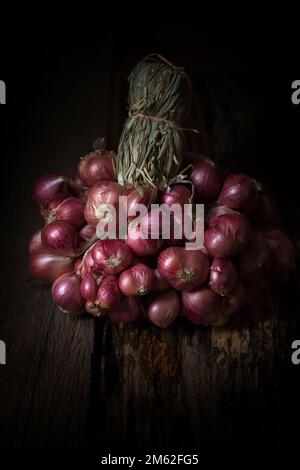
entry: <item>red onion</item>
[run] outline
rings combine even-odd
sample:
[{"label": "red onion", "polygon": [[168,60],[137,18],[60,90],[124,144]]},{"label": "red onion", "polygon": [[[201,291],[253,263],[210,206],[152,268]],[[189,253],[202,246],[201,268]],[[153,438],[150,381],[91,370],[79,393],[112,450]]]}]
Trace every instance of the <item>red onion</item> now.
[{"label": "red onion", "polygon": [[121,297],[121,293],[118,284],[118,279],[114,276],[105,276],[100,284],[97,294],[96,298],[96,302],[102,309],[107,310],[111,310],[117,307],[120,301]]},{"label": "red onion", "polygon": [[215,257],[224,258],[238,254],[245,246],[250,238],[251,230],[250,225],[245,216],[238,214],[227,214],[218,217],[205,232],[204,236],[205,242],[205,246],[209,254]]},{"label": "red onion", "polygon": [[95,226],[99,221],[108,222],[111,220],[111,216],[106,208],[107,205],[111,205],[117,209],[119,205],[119,197],[125,195],[125,191],[123,187],[116,182],[108,181],[104,181],[95,184],[91,189],[89,193],[84,211],[85,218],[88,224]]},{"label": "red onion", "polygon": [[254,208],[256,202],[257,194],[257,182],[247,175],[239,173],[236,174],[233,174],[227,177],[225,181],[218,199],[218,202],[231,208],[239,210],[243,212],[248,213]]},{"label": "red onion", "polygon": [[41,229],[37,231],[36,231],[31,238],[29,244],[29,254],[31,255],[36,253],[45,247],[44,246],[41,237],[42,230]]},{"label": "red onion", "polygon": [[231,213],[237,213],[237,212],[224,205],[213,205],[215,206],[211,207],[205,215],[205,220],[206,226],[210,226],[215,220],[219,216]]},{"label": "red onion", "polygon": [[249,241],[247,245],[243,251],[238,255],[237,259],[238,269],[242,280],[249,280],[255,278],[260,275],[270,259],[271,251],[266,241],[261,233],[257,232],[253,232]]},{"label": "red onion", "polygon": [[82,310],[83,299],[81,295],[80,288],[80,279],[78,275],[74,274],[65,274],[56,279],[52,287],[52,294],[54,302],[65,312],[77,314],[81,312]]},{"label": "red onion", "polygon": [[122,272],[119,278],[119,287],[122,293],[127,296],[138,296],[145,295],[150,292],[153,283],[154,275],[153,270],[144,264],[140,263],[133,266],[125,271]]},{"label": "red onion", "polygon": [[30,270],[34,276],[40,279],[52,282],[56,279],[63,274],[73,272],[74,270],[74,260],[66,256],[59,256],[59,255],[46,250],[43,250],[30,256],[29,265]]},{"label": "red onion", "polygon": [[207,280],[209,272],[209,264],[208,257],[199,250],[187,250],[181,247],[168,247],[159,256],[157,263],[157,266],[160,273],[174,288],[181,291],[186,290],[190,290],[195,288],[202,284]]},{"label": "red onion", "polygon": [[87,186],[92,186],[96,183],[100,181],[106,180],[111,181],[116,180],[116,178],[113,163],[113,152],[104,150],[99,151],[91,152],[81,159],[78,166],[78,175],[81,181]]},{"label": "red onion", "polygon": [[47,206],[47,210],[42,210],[42,213],[43,215],[47,215],[49,210],[56,209],[57,209],[60,204],[65,200],[69,198],[69,195],[66,193],[59,193],[53,198]]},{"label": "red onion", "polygon": [[87,300],[85,303],[85,311],[95,317],[104,317],[106,314],[107,313],[103,311],[100,306],[92,301]]},{"label": "red onion", "polygon": [[119,304],[113,311],[109,313],[109,318],[114,322],[125,322],[123,323],[131,322],[137,319],[141,312],[141,307],[140,303],[136,297],[132,297],[124,296]]},{"label": "red onion", "polygon": [[83,188],[85,187],[85,184],[81,179],[78,174],[77,174],[74,180],[75,183],[78,187]]},{"label": "red onion", "polygon": [[223,307],[222,302],[222,298],[212,290],[206,287],[201,288],[190,292],[183,292],[182,294],[183,310],[186,317],[192,322],[198,325],[204,325],[211,324],[217,320],[222,314]]},{"label": "red onion", "polygon": [[255,225],[266,226],[281,226],[281,217],[279,207],[277,203],[271,196],[267,195],[263,195],[258,198],[257,203],[251,215],[251,220]]},{"label": "red onion", "polygon": [[289,279],[291,274],[291,271],[295,269],[296,265],[296,255],[294,246],[290,239],[279,229],[269,229],[263,231],[263,235],[269,246],[271,250],[271,256],[270,263],[269,267],[270,273],[274,279],[282,283],[286,283]]},{"label": "red onion", "polygon": [[92,257],[96,265],[108,274],[112,275],[117,274],[121,272],[132,264],[133,259],[132,254],[128,246],[123,241],[117,240],[102,240],[97,242],[94,246],[92,250]]},{"label": "red onion", "polygon": [[192,172],[191,173],[190,178],[194,185],[195,190],[201,203],[204,203],[212,201],[216,199],[222,187],[223,179],[219,171],[211,160],[202,156],[199,161],[195,164]]},{"label": "red onion", "polygon": [[226,307],[223,313],[223,318],[228,319],[235,313],[245,304],[247,296],[246,291],[242,283],[240,281],[235,289],[235,290],[229,293],[224,300],[225,300],[225,303]]},{"label": "red onion", "polygon": [[86,225],[80,230],[79,235],[83,240],[88,241],[94,237],[96,233],[96,230],[94,226],[88,225]]},{"label": "red onion", "polygon": [[151,292],[155,292],[157,293],[165,291],[169,289],[170,289],[170,285],[166,279],[162,277],[158,269],[155,269],[154,272],[153,284],[152,285]]},{"label": "red onion", "polygon": [[[143,204],[148,208],[156,201],[158,192],[156,188],[150,187],[145,188],[143,196],[136,189],[132,189],[128,190],[127,195],[127,206],[128,214],[135,213],[137,209],[137,204]],[[129,220],[133,219],[138,215],[136,214],[134,215],[128,215]]]},{"label": "red onion", "polygon": [[87,300],[94,302],[95,301],[98,289],[98,279],[96,275],[90,271],[84,275],[84,276],[81,283],[81,294],[84,299]]},{"label": "red onion", "polygon": [[71,256],[74,256],[76,252],[78,240],[78,235],[76,229],[70,224],[66,222],[60,221],[52,222],[46,225],[43,230],[41,235],[43,244],[48,248],[59,254]]},{"label": "red onion", "polygon": [[238,282],[238,274],[232,262],[228,259],[214,258],[213,262],[210,269],[210,278],[209,287],[218,294],[223,296],[226,295],[235,288]]},{"label": "red onion", "polygon": [[76,226],[74,227],[79,228],[85,223],[84,214],[84,202],[77,198],[69,197],[52,209],[48,210],[45,216],[46,222],[49,223],[58,220],[70,223],[70,224]]},{"label": "red onion", "polygon": [[74,265],[74,269],[75,273],[79,274],[80,276],[81,274],[82,263],[83,257],[78,257],[75,261]]},{"label": "red onion", "polygon": [[167,188],[160,196],[160,203],[164,203],[170,207],[174,204],[178,204],[182,207],[186,204],[190,203],[191,201],[192,194],[190,188],[183,184],[174,184],[174,185],[167,187]]},{"label": "red onion", "polygon": [[33,199],[38,203],[43,206],[47,205],[54,198],[61,192],[65,181],[65,179],[63,176],[51,175],[45,175],[40,178],[34,183],[33,190]]},{"label": "red onion", "polygon": [[174,290],[170,290],[172,291],[165,292],[154,297],[150,302],[147,307],[147,316],[150,321],[157,326],[161,328],[165,328],[171,325],[176,319],[179,316],[181,308],[181,303],[178,294]]},{"label": "red onion", "polygon": [[141,256],[148,256],[156,254],[159,250],[163,243],[163,241],[158,239],[147,238],[143,238],[142,232],[138,224],[134,220],[128,224],[128,230],[127,243],[130,248],[134,254]]}]

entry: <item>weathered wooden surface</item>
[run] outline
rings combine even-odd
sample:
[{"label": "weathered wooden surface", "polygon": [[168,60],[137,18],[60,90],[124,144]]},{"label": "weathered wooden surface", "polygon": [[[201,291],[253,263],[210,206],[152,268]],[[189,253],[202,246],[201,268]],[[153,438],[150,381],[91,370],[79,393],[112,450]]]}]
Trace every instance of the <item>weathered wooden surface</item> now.
[{"label": "weathered wooden surface", "polygon": [[[141,48],[130,54],[125,47],[116,47],[112,57],[111,46],[73,46],[71,54],[59,55],[60,44],[45,60],[44,71],[48,60],[57,67],[50,78],[41,82],[51,87],[36,94],[36,99],[45,104],[45,108],[23,105],[24,121],[28,120],[30,127],[21,123],[14,133],[14,145],[7,153],[9,171],[13,172],[13,159],[17,147],[22,171],[16,177],[16,190],[7,192],[7,217],[14,206],[13,220],[9,222],[10,232],[1,234],[5,244],[13,245],[16,250],[4,252],[5,281],[2,285],[0,327],[0,338],[8,343],[7,365],[0,368],[0,448],[121,448],[190,447],[198,450],[218,445],[229,446],[266,442],[292,444],[295,439],[291,425],[299,416],[296,406],[299,387],[294,366],[290,362],[290,345],[299,332],[298,312],[289,293],[281,300],[275,292],[249,314],[242,315],[234,325],[218,329],[197,328],[181,319],[170,329],[162,332],[141,319],[137,324],[122,327],[99,320],[73,319],[62,315],[52,304],[49,290],[31,279],[27,270],[27,243],[30,235],[37,227],[37,212],[30,201],[31,185],[35,178],[46,172],[73,174],[77,160],[87,149],[96,136],[107,133],[110,144],[115,148],[126,113],[127,74],[137,59],[151,50]],[[191,121],[196,122],[200,133],[188,137],[190,147],[213,156],[223,165],[253,171],[256,177],[270,178],[259,143],[265,140],[257,134],[263,101],[256,88],[259,73],[251,68],[251,58],[223,53],[213,59],[203,44],[193,50],[180,44],[176,30],[167,34],[162,29],[157,35],[152,48],[164,42],[164,52],[177,63],[186,65],[196,86],[196,96]],[[14,127],[14,115],[9,126]],[[197,28],[192,39],[196,42]],[[42,87],[37,78],[35,86]],[[237,82],[232,78],[237,73]]]}]

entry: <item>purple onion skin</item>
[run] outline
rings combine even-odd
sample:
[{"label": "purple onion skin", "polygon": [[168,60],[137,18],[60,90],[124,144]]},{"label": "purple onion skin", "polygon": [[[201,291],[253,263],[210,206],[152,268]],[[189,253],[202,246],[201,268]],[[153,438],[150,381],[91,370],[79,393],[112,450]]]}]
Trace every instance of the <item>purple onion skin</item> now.
[{"label": "purple onion skin", "polygon": [[202,157],[198,162],[194,164],[193,170],[190,175],[190,178],[193,184],[200,203],[205,203],[213,201],[217,198],[222,187],[223,178],[220,172],[216,167],[214,163],[210,160]]},{"label": "purple onion skin", "polygon": [[45,206],[50,203],[52,199],[53,199],[60,193],[65,180],[64,177],[55,175],[46,175],[41,177],[34,183],[33,188],[33,193],[32,198],[38,203],[43,206]]},{"label": "purple onion skin", "polygon": [[243,284],[239,282],[236,287],[234,291],[230,292],[223,300],[223,310],[217,319],[212,322],[212,326],[222,326],[228,322],[241,308],[246,302],[247,296],[245,288]]},{"label": "purple onion skin", "polygon": [[205,223],[208,227],[213,224],[217,217],[230,213],[238,213],[238,212],[226,206],[222,205],[213,205],[215,206],[211,207],[205,215]]},{"label": "purple onion skin", "polygon": [[193,323],[199,325],[206,325],[213,324],[221,316],[223,307],[222,301],[222,297],[217,294],[208,287],[205,287],[189,292],[183,292],[182,295],[183,311],[186,317]]},{"label": "purple onion skin", "polygon": [[234,265],[231,260],[227,259],[214,258],[213,262],[210,269],[210,278],[209,287],[218,294],[224,296],[226,295],[235,288],[238,282],[238,273]]},{"label": "purple onion skin", "polygon": [[209,228],[205,231],[204,240],[205,247],[210,255],[219,258],[227,258],[238,254],[246,246],[251,234],[251,227],[247,219],[243,215],[237,214],[227,214],[217,218]]},{"label": "purple onion skin", "polygon": [[173,289],[155,296],[152,298],[147,307],[147,316],[150,321],[157,326],[161,328],[166,328],[170,326],[176,319],[179,316],[181,308],[181,303],[178,294]]},{"label": "purple onion skin", "polygon": [[218,199],[218,203],[229,207],[232,209],[238,210],[244,213],[249,214],[253,209],[256,203],[257,199],[257,183],[252,178],[247,175],[240,173],[230,175],[226,178]]},{"label": "purple onion skin", "polygon": [[76,314],[81,313],[82,309],[83,299],[81,295],[80,286],[80,282],[79,277],[75,274],[65,274],[56,279],[52,287],[52,294],[54,302],[63,310],[68,313],[72,313]]},{"label": "purple onion skin", "polygon": [[81,294],[84,299],[89,301],[94,302],[96,298],[98,288],[96,280],[94,275],[91,271],[86,273],[81,283]]},{"label": "purple onion skin", "polygon": [[266,269],[271,257],[271,250],[263,236],[260,232],[253,232],[249,241],[247,245],[243,251],[239,254],[236,260],[238,268],[239,273],[242,280],[250,280],[255,279],[263,274],[264,270]]}]

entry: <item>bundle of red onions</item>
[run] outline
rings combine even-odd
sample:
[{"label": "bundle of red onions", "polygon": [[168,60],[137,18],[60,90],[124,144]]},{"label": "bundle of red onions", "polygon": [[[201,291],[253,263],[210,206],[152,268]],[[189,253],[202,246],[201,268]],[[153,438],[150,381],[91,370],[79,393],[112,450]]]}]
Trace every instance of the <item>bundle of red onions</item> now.
[{"label": "bundle of red onions", "polygon": [[[116,155],[101,146],[81,159],[74,180],[61,176],[49,175],[41,178],[34,184],[33,197],[39,206],[46,225],[33,234],[29,244],[30,268],[35,277],[52,283],[52,297],[61,310],[77,315],[84,311],[94,316],[108,318],[114,322],[132,322],[142,314],[157,327],[167,328],[182,314],[195,325],[221,326],[235,316],[245,304],[252,305],[256,302],[251,296],[262,295],[270,284],[288,282],[295,267],[295,252],[293,244],[281,229],[281,219],[277,203],[268,195],[260,193],[261,189],[254,179],[242,173],[231,174],[224,179],[224,173],[209,159],[200,155],[195,158],[189,176],[181,173],[178,177],[157,186],[151,181],[141,189],[141,179],[148,179],[146,171],[135,187],[124,187],[117,182],[115,168],[118,161]],[[204,204],[205,227],[203,248],[188,249],[184,232],[179,240],[174,238],[171,230],[167,240],[159,207],[152,204],[163,204],[169,211],[175,203],[181,211],[189,203]],[[109,231],[113,219],[112,208],[118,218],[122,210],[120,196],[130,212],[127,218],[116,224],[116,235]],[[171,224],[184,228],[185,222],[174,215]],[[107,227],[108,238],[102,240],[103,230],[99,232],[99,224]],[[127,237],[120,236],[119,228],[126,229]],[[139,213],[142,203],[145,210],[145,214]],[[183,161],[182,170],[187,166]]]}]

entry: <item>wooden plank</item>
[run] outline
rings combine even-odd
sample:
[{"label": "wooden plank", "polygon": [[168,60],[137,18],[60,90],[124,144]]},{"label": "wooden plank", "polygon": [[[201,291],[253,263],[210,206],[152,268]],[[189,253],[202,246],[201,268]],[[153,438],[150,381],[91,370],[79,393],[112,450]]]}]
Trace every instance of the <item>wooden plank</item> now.
[{"label": "wooden plank", "polygon": [[[141,320],[133,325],[112,325],[106,322],[99,324],[99,334],[102,338],[101,352],[102,357],[99,370],[100,392],[99,427],[97,435],[98,446],[139,450],[144,449],[198,449],[245,446],[250,442],[252,446],[271,445],[290,446],[296,441],[292,430],[285,427],[296,406],[295,390],[300,389],[291,366],[290,344],[299,328],[299,319],[291,313],[296,290],[291,291],[287,289],[284,298],[278,297],[276,288],[266,293],[263,301],[241,315],[230,325],[220,328],[198,328],[182,319],[166,331],[162,331]],[[262,175],[269,176],[265,165],[259,165],[262,152],[253,153],[258,140],[257,129],[262,108],[258,93],[255,101],[230,77],[222,77],[222,63],[227,71],[234,65],[234,59],[225,57],[218,63],[208,63],[191,53],[186,59],[188,69],[193,70],[196,96],[190,126],[200,129],[200,136],[189,140],[191,149],[203,152],[214,158],[226,167],[248,170],[255,167],[265,171]],[[128,65],[134,63],[135,53],[125,55],[124,50],[118,66],[114,68],[116,89],[112,95],[117,97],[112,106],[115,114],[120,115],[118,108],[120,102]],[[114,127],[112,141],[118,133]],[[254,78],[250,73],[249,82]]]},{"label": "wooden plank", "polygon": [[[82,448],[87,444],[91,390],[91,373],[94,343],[94,319],[75,319],[64,315],[53,305],[49,287],[33,280],[27,269],[28,258],[27,246],[30,236],[39,225],[38,211],[31,200],[31,185],[38,176],[47,173],[74,175],[79,158],[91,149],[91,144],[97,136],[106,134],[109,99],[109,85],[111,73],[111,49],[106,46],[92,46],[87,50],[57,43],[44,52],[44,56],[38,67],[39,75],[29,74],[33,81],[31,95],[19,103],[17,109],[22,108],[29,121],[22,123],[12,115],[8,137],[15,143],[7,152],[9,174],[14,174],[14,160],[16,153],[21,170],[14,178],[15,191],[8,191],[8,207],[13,209],[3,241],[8,248],[3,261],[6,267],[6,283],[3,290],[0,323],[0,337],[7,343],[7,365],[0,368],[0,448],[44,448],[53,449]],[[98,56],[102,58],[104,65],[95,69],[92,65]],[[28,105],[25,101],[32,98],[37,101]],[[39,99],[39,88],[43,97]],[[46,77],[45,73],[50,71],[50,76]]]}]

